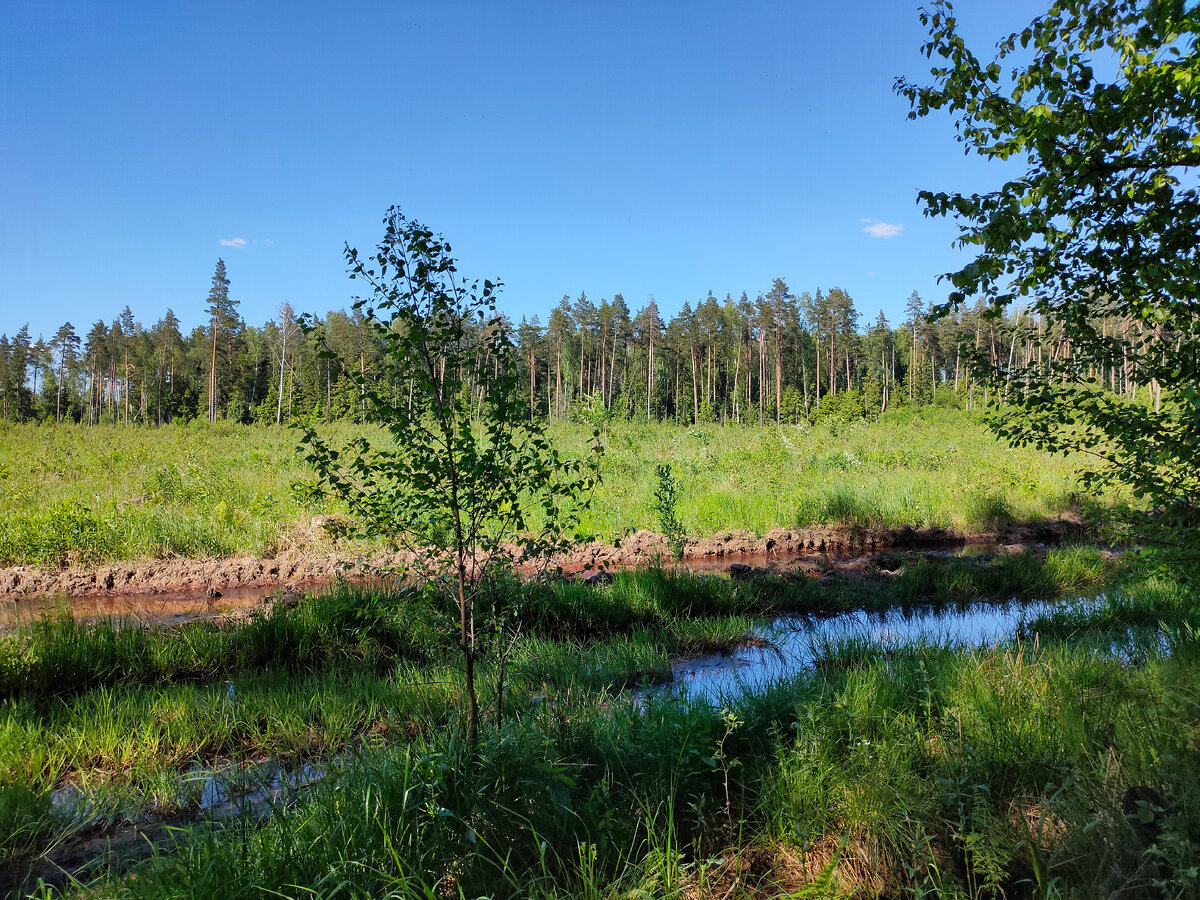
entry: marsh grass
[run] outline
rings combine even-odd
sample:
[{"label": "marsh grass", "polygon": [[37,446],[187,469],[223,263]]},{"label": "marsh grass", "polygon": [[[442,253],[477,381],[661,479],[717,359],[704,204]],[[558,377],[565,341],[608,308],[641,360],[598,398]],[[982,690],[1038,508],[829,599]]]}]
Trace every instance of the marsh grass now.
[{"label": "marsh grass", "polygon": [[[394,739],[445,723],[461,687],[457,671],[443,662],[453,656],[452,636],[435,606],[435,594],[412,591],[385,593],[347,585],[294,605],[279,603],[239,623],[220,625],[203,621],[168,629],[121,628],[114,623],[83,625],[59,615],[0,638],[0,783],[46,793],[65,781],[91,788],[113,783],[132,785],[146,795],[155,781],[198,765],[241,764],[266,755],[288,763],[337,753],[372,735]],[[884,607],[906,598],[920,603],[961,602],[965,594],[1015,596],[1058,591],[1051,573],[1074,572],[1091,556],[1070,548],[1071,566],[1032,557],[1007,557],[982,565],[970,560],[943,559],[952,590],[920,559],[894,582],[835,585],[777,579],[745,582],[658,569],[620,573],[606,586],[563,581],[526,586],[523,632],[508,665],[518,708],[532,696],[557,696],[564,692],[604,693],[669,678],[671,658],[733,650],[753,631],[753,617],[784,612]]]},{"label": "marsh grass", "polygon": [[[737,702],[728,712],[659,701],[640,708],[611,698],[600,716],[591,693],[570,691],[530,709],[503,729],[485,731],[482,747],[472,754],[455,728],[425,733],[406,744],[368,749],[293,811],[253,825],[234,823],[200,827],[180,849],[140,866],[135,882],[112,878],[88,886],[89,897],[177,897],[213,894],[341,892],[346,896],[687,896],[725,871],[724,894],[733,857],[769,862],[738,876],[766,895],[808,896],[821,883],[834,897],[857,894],[1092,896],[1192,890],[1200,814],[1196,807],[1194,735],[1200,722],[1195,674],[1200,655],[1194,634],[1180,632],[1171,654],[1151,654],[1137,667],[1061,645],[1015,644],[973,652],[920,643],[886,655],[838,652],[808,673]],[[1137,784],[1160,791],[1169,804],[1151,812],[1157,840],[1123,814],[1122,797]]]},{"label": "marsh grass", "polygon": [[[683,530],[698,537],[737,527],[754,531],[825,524],[889,527],[941,525],[979,532],[1016,520],[1041,520],[1072,511],[1095,517],[1125,498],[1080,496],[1073,476],[1082,461],[1002,446],[978,420],[959,412],[928,410],[923,415],[887,418],[878,424],[765,427],[678,427],[614,423],[608,427],[601,485],[582,527],[586,536],[611,541],[640,528],[657,529],[655,462],[670,460],[679,491],[675,507]],[[246,555],[270,556],[285,548],[321,544],[327,539],[306,526],[312,514],[333,511],[307,500],[302,486],[311,479],[296,451],[296,435],[287,428],[197,424],[159,428],[6,426],[0,434],[0,565],[31,564],[49,568],[117,560]],[[554,425],[550,435],[564,453],[582,454],[591,432],[580,426]],[[378,438],[378,430],[337,424],[321,432],[336,445],[357,434]]]},{"label": "marsh grass", "polygon": [[[880,646],[852,640],[827,643],[812,669],[716,708],[659,697],[632,701],[620,688],[665,678],[671,654],[732,647],[746,635],[753,615],[824,599],[837,609],[881,590],[894,600],[905,575],[844,596],[845,584],[744,582],[660,571],[619,574],[610,585],[542,584],[529,589],[523,638],[510,658],[513,703],[505,727],[487,726],[477,749],[463,742],[459,674],[434,655],[382,664],[360,642],[385,642],[390,628],[414,614],[416,600],[394,605],[360,592],[278,609],[292,646],[318,647],[301,670],[281,659],[164,684],[123,679],[116,668],[84,691],[13,694],[0,710],[0,821],[8,836],[0,851],[18,865],[82,824],[49,806],[49,792],[65,780],[78,788],[90,818],[118,819],[136,807],[184,817],[197,813],[197,774],[225,765],[229,781],[252,783],[258,762],[269,757],[286,766],[320,759],[329,776],[268,817],[197,824],[126,879],[120,869],[88,876],[89,897],[159,897],[255,895],[608,897],[759,893],[798,896],[872,894],[1090,896],[1198,886],[1189,871],[1200,843],[1196,739],[1200,732],[1200,637],[1182,616],[1191,596],[1185,585],[1151,569],[1121,573],[1094,551],[1066,548],[1043,559],[949,560],[944,581],[913,565],[912,597],[955,598],[966,582],[1004,594],[1077,588],[1082,580],[1121,578],[1104,593],[1125,605],[1069,603],[1072,619],[1045,618],[1038,636],[975,651],[928,639]],[[1158,609],[1162,628],[1131,657],[1101,650],[1107,637]],[[1155,837],[1123,814],[1123,797],[1141,785],[1165,798],[1150,814]],[[1095,638],[1089,645],[1051,636],[1068,625]],[[186,643],[186,628],[159,637]]]},{"label": "marsh grass", "polygon": [[1096,588],[1113,579],[1120,567],[1120,563],[1092,546],[1067,546],[1048,550],[1044,556],[1029,552],[1002,555],[982,562],[969,556],[955,556],[941,559],[922,557],[905,566],[894,584],[895,595],[902,604],[925,602],[952,602],[973,598],[996,599],[1025,599],[1075,593]]},{"label": "marsh grass", "polygon": [[201,620],[173,628],[144,628],[117,621],[86,624],[75,621],[67,610],[0,635],[0,696],[48,697],[78,693],[94,686],[144,684],[159,685],[184,681],[202,682],[269,669],[296,672],[319,670],[347,662],[371,671],[393,667],[397,660],[428,660],[448,645],[426,598],[403,590],[382,593],[346,585],[307,602],[291,605],[280,603],[237,624]]},{"label": "marsh grass", "polygon": [[[347,585],[295,605],[279,603],[238,623],[197,622],[169,629],[122,627],[113,622],[84,625],[60,615],[0,637],[0,856],[16,859],[79,828],[78,808],[87,808],[87,821],[118,821],[141,810],[186,818],[198,812],[199,790],[188,772],[222,770],[233,774],[264,758],[285,768],[384,743],[400,743],[454,723],[463,688],[461,673],[443,660],[453,659],[452,637],[434,605],[436,594],[419,592],[382,593]],[[550,641],[532,622],[508,664],[517,713],[528,707],[534,696],[600,694],[670,677],[670,657],[730,648],[744,640],[752,625],[743,617],[680,618],[656,606],[642,615],[625,614],[602,636],[571,620],[576,637]],[[66,783],[77,793],[74,807],[51,807],[50,794]],[[656,591],[636,589],[636,578],[625,576],[632,586],[620,602]],[[480,675],[489,684],[495,675],[485,666]],[[593,599],[610,592],[587,588]]]},{"label": "marsh grass", "polygon": [[1025,624],[1024,633],[1067,641],[1103,641],[1140,634],[1140,640],[1152,640],[1151,634],[1167,635],[1200,625],[1200,611],[1195,598],[1195,589],[1168,574],[1151,570],[1141,574],[1136,580],[1126,579],[1108,587],[1096,598],[1063,605],[1042,614]]}]

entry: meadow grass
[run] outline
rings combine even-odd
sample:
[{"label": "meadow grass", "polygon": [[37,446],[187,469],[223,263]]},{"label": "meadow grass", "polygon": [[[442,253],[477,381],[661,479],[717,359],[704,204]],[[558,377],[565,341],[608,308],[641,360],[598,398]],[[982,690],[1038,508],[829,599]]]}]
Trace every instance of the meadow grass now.
[{"label": "meadow grass", "polygon": [[[607,541],[658,524],[653,505],[655,463],[671,461],[681,491],[678,513],[688,533],[702,537],[728,529],[766,530],[832,524],[888,528],[939,525],[980,532],[1014,521],[1050,519],[1071,510],[1097,516],[1121,498],[1080,496],[1073,476],[1081,461],[1003,445],[978,420],[956,410],[892,416],[876,424],[740,427],[611,424],[605,429],[602,483],[582,524],[583,536]],[[306,525],[313,514],[338,510],[308,503],[292,487],[311,478],[296,450],[298,434],[288,428],[198,424],[160,428],[7,426],[0,430],[0,564],[33,564],[48,568],[108,561],[202,556],[271,555],[322,540]],[[591,433],[584,427],[554,424],[549,434],[565,453],[582,453]],[[379,430],[338,424],[322,430],[335,445],[358,433],[379,439]]]},{"label": "meadow grass", "polygon": [[1200,842],[1198,635],[1180,628],[1133,664],[1057,642],[967,650],[917,643],[865,653],[832,647],[815,668],[720,709],[662,699],[639,704],[612,697],[599,712],[593,693],[573,689],[527,709],[501,729],[487,728],[477,749],[463,742],[460,722],[362,752],[285,814],[196,827],[178,847],[138,866],[132,878],[102,873],[84,889],[88,897],[298,896],[394,897],[991,896],[1190,896],[1198,887],[1194,863]]}]

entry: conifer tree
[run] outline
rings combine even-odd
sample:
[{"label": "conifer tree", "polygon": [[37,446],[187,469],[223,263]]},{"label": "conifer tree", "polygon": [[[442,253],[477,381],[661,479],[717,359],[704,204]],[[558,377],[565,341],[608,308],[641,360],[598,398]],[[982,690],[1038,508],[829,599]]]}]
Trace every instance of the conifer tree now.
[{"label": "conifer tree", "polygon": [[226,364],[232,366],[233,344],[240,321],[237,311],[238,301],[231,298],[229,292],[230,284],[223,259],[219,258],[216,267],[207,301],[206,311],[209,317],[211,337],[211,350],[208,377],[208,421],[216,421],[221,386],[224,380],[218,374],[218,348],[223,346]]}]

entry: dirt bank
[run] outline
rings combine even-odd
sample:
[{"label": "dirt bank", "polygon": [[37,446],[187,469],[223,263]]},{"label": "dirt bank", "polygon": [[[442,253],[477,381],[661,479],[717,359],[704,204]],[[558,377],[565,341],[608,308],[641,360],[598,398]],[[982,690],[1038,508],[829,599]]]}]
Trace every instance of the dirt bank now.
[{"label": "dirt bank", "polygon": [[[295,590],[324,583],[338,576],[366,575],[381,568],[403,564],[407,557],[402,553],[376,553],[365,559],[339,554],[334,547],[299,549],[275,558],[183,559],[114,563],[92,568],[72,568],[56,572],[21,566],[0,569],[0,600],[53,596],[91,597],[149,594],[165,597],[217,597],[229,591],[252,588]],[[888,549],[927,549],[950,548],[976,543],[1007,544],[1054,543],[1081,530],[1077,522],[1060,520],[1012,526],[996,532],[969,534],[950,529],[875,529],[835,526],[795,530],[774,529],[761,536],[745,531],[729,531],[686,542],[684,562],[797,557],[808,555],[855,556]],[[594,569],[618,569],[645,565],[657,557],[668,561],[672,554],[663,535],[640,530],[617,541],[586,543],[550,563],[568,573]]]},{"label": "dirt bank", "polygon": [[[748,531],[724,531],[707,538],[687,540],[684,551],[684,562],[724,560],[794,558],[808,555],[859,556],[889,549],[944,549],[976,544],[1053,544],[1082,531],[1079,523],[1066,520],[1014,525],[999,531],[972,533],[937,527],[924,528],[878,529],[841,526],[829,526],[795,530],[775,529],[760,537]],[[566,571],[577,571],[586,568],[620,568],[647,564],[657,556],[668,561],[672,556],[664,536],[648,531],[639,531],[613,543],[591,543],[580,546],[559,562]]]}]

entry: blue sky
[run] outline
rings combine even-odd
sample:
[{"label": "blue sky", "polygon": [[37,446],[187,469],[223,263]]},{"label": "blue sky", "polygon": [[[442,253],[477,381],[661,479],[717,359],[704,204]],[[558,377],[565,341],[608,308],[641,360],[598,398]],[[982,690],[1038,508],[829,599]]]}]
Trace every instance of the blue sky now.
[{"label": "blue sky", "polygon": [[[0,330],[11,333],[24,322],[48,336],[67,318],[81,331],[127,304],[148,325],[171,306],[189,328],[200,324],[216,257],[223,256],[245,319],[260,324],[286,299],[303,312],[346,307],[353,293],[341,254],[345,241],[364,250],[379,236],[381,215],[393,202],[450,239],[464,274],[503,280],[502,308],[515,317],[547,312],[563,294],[601,299],[620,291],[635,310],[653,293],[665,314],[706,295],[765,291],[781,275],[796,292],[842,285],[869,319],[881,308],[896,322],[912,289],[935,301],[946,296],[935,277],[958,263],[952,223],[925,219],[914,201],[918,188],[981,189],[1017,172],[964,157],[948,118],[906,121],[907,103],[891,92],[895,76],[928,77],[915,3],[886,0],[841,5],[809,2],[518,3],[78,2],[7,0],[0,6]],[[956,7],[965,35],[977,50],[1027,23],[1046,4],[1019,0],[960,0]]]}]

